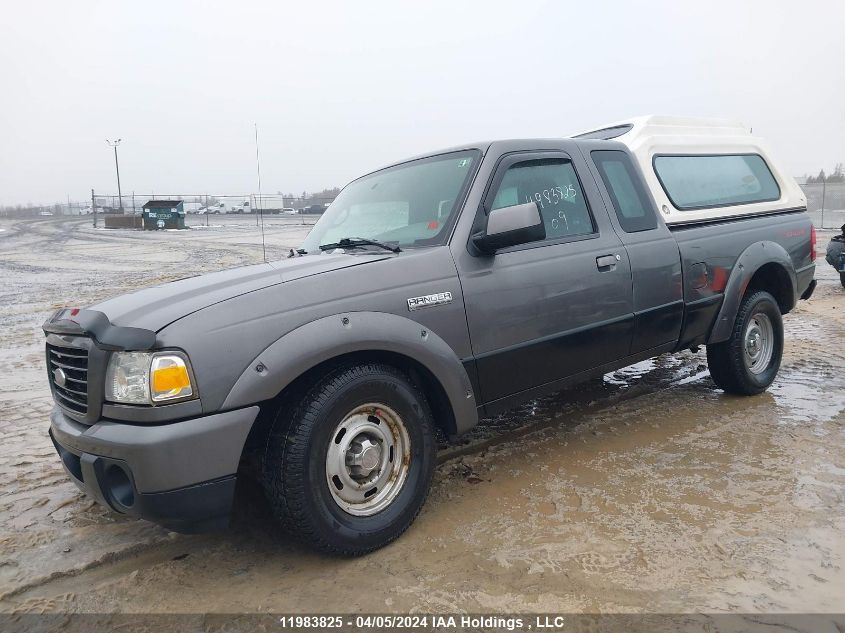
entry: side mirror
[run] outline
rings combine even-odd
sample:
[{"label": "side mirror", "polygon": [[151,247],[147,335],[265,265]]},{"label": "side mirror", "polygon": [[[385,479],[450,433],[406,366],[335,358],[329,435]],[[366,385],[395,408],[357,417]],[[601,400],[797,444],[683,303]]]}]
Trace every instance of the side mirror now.
[{"label": "side mirror", "polygon": [[546,239],[545,227],[537,203],[532,201],[528,203],[494,209],[488,215],[485,229],[472,235],[471,240],[474,246],[483,253],[491,254],[498,250],[508,247]]}]

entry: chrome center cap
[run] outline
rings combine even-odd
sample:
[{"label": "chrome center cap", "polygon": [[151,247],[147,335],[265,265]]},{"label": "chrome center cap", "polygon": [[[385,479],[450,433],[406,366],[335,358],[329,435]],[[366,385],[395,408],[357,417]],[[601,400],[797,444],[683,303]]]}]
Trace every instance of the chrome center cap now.
[{"label": "chrome center cap", "polygon": [[346,454],[346,462],[352,475],[356,477],[368,477],[376,467],[380,464],[382,455],[381,447],[366,436],[358,440],[353,441],[349,447]]},{"label": "chrome center cap", "polygon": [[56,368],[53,373],[54,382],[57,386],[62,387],[66,387],[67,377],[65,373],[62,368]]}]

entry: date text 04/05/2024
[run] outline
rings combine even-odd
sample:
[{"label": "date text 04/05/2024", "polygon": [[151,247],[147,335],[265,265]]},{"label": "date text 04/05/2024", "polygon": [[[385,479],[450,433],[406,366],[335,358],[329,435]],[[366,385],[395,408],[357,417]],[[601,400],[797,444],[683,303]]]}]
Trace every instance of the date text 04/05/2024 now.
[{"label": "date text 04/05/2024", "polygon": [[566,617],[543,615],[534,617],[533,621],[514,616],[503,616],[499,615],[481,616],[462,615],[458,616],[438,615],[359,615],[352,618],[341,616],[319,616],[299,615],[280,617],[279,622],[283,628],[308,628],[323,629],[353,627],[360,629],[407,628],[405,629],[432,628],[439,629],[496,628],[511,631],[561,629],[566,625]]}]

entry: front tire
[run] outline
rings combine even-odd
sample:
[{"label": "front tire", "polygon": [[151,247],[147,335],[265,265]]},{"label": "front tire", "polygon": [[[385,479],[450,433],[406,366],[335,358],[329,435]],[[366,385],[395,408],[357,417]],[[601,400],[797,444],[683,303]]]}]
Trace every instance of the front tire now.
[{"label": "front tire", "polygon": [[840,281],[842,286],[845,287],[845,273],[841,272],[840,271],[839,277],[840,275]]},{"label": "front tire", "polygon": [[409,527],[421,509],[430,488],[436,453],[432,415],[424,395],[403,371],[380,362],[337,368],[316,383],[290,408],[280,410],[270,434],[262,468],[265,491],[275,514],[284,528],[310,546],[329,553],[352,556],[365,554],[392,542]]},{"label": "front tire", "polygon": [[783,349],[783,331],[782,318],[778,304],[770,293],[763,291],[756,291],[745,296],[742,300],[730,338],[726,342],[707,345],[707,357],[710,374],[716,385],[728,393],[740,395],[754,395],[763,392],[771,385],[780,367]]}]

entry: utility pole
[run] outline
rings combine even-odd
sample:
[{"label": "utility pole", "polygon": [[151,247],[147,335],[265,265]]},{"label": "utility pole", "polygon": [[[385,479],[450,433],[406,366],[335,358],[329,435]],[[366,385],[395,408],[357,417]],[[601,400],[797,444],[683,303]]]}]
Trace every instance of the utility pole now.
[{"label": "utility pole", "polygon": [[826,191],[826,176],[822,181],[822,190],[821,213],[821,219],[819,228],[824,229],[824,218]]},{"label": "utility pole", "polygon": [[122,202],[120,179],[119,172],[118,153],[117,149],[122,139],[118,139],[114,141],[106,140],[107,144],[114,149],[114,152],[116,171],[120,213],[123,214],[124,212]]},{"label": "utility pole", "polygon": [[[260,216],[260,230],[262,242],[263,259],[266,264],[267,260],[264,230],[263,215],[263,210],[261,181],[259,153],[259,143],[257,123],[254,124],[255,132],[256,158],[258,193],[258,212]],[[256,219],[258,227],[258,215]]]},{"label": "utility pole", "polygon": [[93,221],[93,225],[96,229],[97,225],[97,215],[96,210],[95,195],[93,187],[91,193],[92,209]]}]

